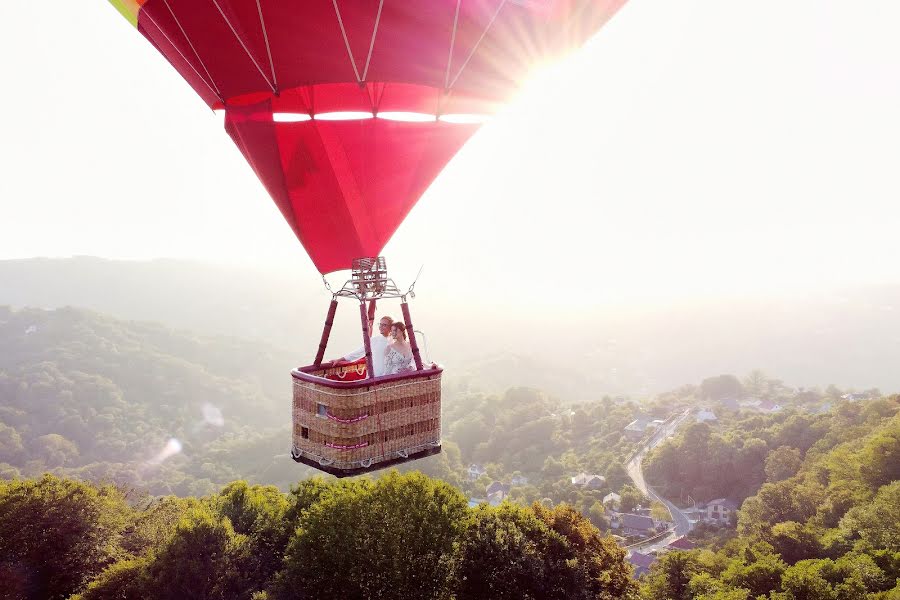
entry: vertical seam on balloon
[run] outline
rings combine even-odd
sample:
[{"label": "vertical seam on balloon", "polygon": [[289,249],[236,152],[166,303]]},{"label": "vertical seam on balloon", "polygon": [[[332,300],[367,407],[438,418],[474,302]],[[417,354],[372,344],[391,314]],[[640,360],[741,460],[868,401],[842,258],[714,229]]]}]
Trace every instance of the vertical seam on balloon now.
[{"label": "vertical seam on balloon", "polygon": [[269,86],[273,93],[276,93],[276,88],[266,75],[253,56],[246,45],[229,20],[220,6],[217,0],[211,0],[243,49],[260,74]]},{"label": "vertical seam on balloon", "polygon": [[358,83],[362,81],[354,58],[352,52],[344,25],[340,13],[337,3],[337,0],[332,0],[338,22],[353,70]]},{"label": "vertical seam on balloon", "polygon": [[502,0],[483,33],[479,39],[473,47],[459,71],[449,86],[448,89],[452,88],[461,75],[471,59],[473,57],[481,43],[486,36],[495,21],[506,4],[506,0]]},{"label": "vertical seam on balloon", "polygon": [[267,30],[265,24],[262,12],[260,0],[256,0],[257,7],[267,52],[270,64],[272,79],[274,86],[274,90],[277,95],[278,89],[277,78],[275,72],[273,59],[267,34]]},{"label": "vertical seam on balloon", "polygon": [[168,35],[156,22],[147,10],[141,11],[157,29],[193,71],[197,76],[224,105],[225,101],[199,55],[196,51],[174,14],[167,1],[164,2],[175,20],[175,21],[198,60],[209,78],[209,82],[204,78],[178,48]]},{"label": "vertical seam on balloon", "polygon": [[[348,182],[356,193],[350,196],[357,199],[353,202],[354,206],[360,206],[368,212],[368,203],[365,202],[359,180],[353,170],[348,168],[349,162],[342,137],[329,127],[322,127],[322,122],[311,121],[316,124],[320,140],[324,147],[324,151],[330,166],[334,182],[342,197],[348,213],[352,214],[351,207],[347,206],[347,192],[336,169],[336,165],[340,165],[341,171],[348,174],[351,178]],[[365,245],[362,233],[356,220],[351,217],[350,220],[360,249]],[[365,223],[371,235],[373,227],[368,219]],[[326,143],[326,136],[332,144]]]},{"label": "vertical seam on balloon", "polygon": [[[358,192],[358,200],[362,205],[367,215],[373,215],[371,208],[365,194],[359,174],[352,169],[349,170]],[[359,237],[361,245],[368,245],[372,238],[378,238],[378,233],[373,223],[374,219],[367,219],[366,222],[368,239],[363,243],[360,227],[356,227],[357,235]],[[377,135],[378,124],[373,120],[371,124],[373,130],[373,138]],[[370,125],[369,120],[361,120],[358,125],[365,128]],[[347,152],[342,139],[340,141],[341,148],[346,158]],[[377,156],[377,149],[373,154]],[[377,140],[375,144],[377,146]]]},{"label": "vertical seam on balloon", "polygon": [[450,73],[455,42],[458,24],[458,19],[462,0],[457,0],[453,26],[452,31],[445,77],[445,82],[444,86],[446,90],[449,86]]},{"label": "vertical seam on balloon", "polygon": [[384,0],[380,0],[370,44],[366,61],[361,81],[365,81],[366,80],[373,51],[376,37],[380,21]]}]

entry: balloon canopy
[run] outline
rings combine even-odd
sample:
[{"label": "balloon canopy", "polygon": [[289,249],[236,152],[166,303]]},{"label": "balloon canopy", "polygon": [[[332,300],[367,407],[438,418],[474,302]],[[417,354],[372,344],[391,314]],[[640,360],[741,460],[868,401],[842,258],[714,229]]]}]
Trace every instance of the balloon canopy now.
[{"label": "balloon canopy", "polygon": [[227,129],[322,274],[350,267],[353,258],[378,255],[420,196],[479,126],[477,118],[492,113],[517,90],[530,69],[582,45],[626,0],[110,0],[173,66],[212,109],[225,109]]}]

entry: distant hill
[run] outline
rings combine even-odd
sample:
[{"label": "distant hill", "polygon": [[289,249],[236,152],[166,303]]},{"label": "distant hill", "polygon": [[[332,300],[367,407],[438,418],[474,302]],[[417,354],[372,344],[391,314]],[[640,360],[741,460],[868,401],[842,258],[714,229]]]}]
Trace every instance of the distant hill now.
[{"label": "distant hill", "polygon": [[[241,460],[203,462],[201,456],[243,449],[250,453],[255,440],[277,439],[279,443],[256,456],[268,465],[275,454],[286,454],[290,444],[290,376],[280,366],[290,359],[287,352],[263,344],[221,337],[204,337],[145,322],[122,321],[81,309],[67,308],[55,310],[0,308],[0,463],[8,474],[35,475],[48,468],[96,479],[110,478],[145,486],[158,493],[193,493],[213,488],[211,481],[226,480]],[[191,487],[196,480],[207,481],[198,487]]]},{"label": "distant hill", "polygon": [[18,307],[57,308],[67,306],[82,307],[120,318],[160,322],[172,327],[203,333],[264,340],[287,348],[314,332],[304,329],[303,308],[322,305],[323,315],[327,299],[315,281],[306,286],[297,285],[297,277],[238,268],[229,268],[195,262],[165,259],[149,261],[117,261],[91,257],[76,257],[67,259],[48,259],[42,258],[0,261],[0,304]]},{"label": "distant hill", "polygon": [[[448,365],[448,375],[465,376],[493,393],[517,384],[539,387],[567,401],[584,401],[608,395],[648,396],[717,373],[745,374],[754,369],[780,374],[792,386],[836,384],[844,389],[878,387],[887,392],[900,390],[900,370],[895,368],[900,352],[900,285],[863,287],[782,298],[722,300],[642,308],[590,306],[590,300],[576,299],[569,314],[527,307],[527,297],[485,298],[483,304],[468,306],[457,301],[452,290],[433,283],[438,292],[416,299],[414,315],[431,359]],[[154,321],[204,334],[234,336],[285,348],[293,353],[283,369],[313,358],[329,296],[316,279],[176,260],[120,261],[81,257],[68,259],[36,259],[0,261],[0,305],[53,308],[71,306],[89,308],[118,318]],[[339,312],[329,354],[340,354],[359,344],[355,311],[344,306]]]}]

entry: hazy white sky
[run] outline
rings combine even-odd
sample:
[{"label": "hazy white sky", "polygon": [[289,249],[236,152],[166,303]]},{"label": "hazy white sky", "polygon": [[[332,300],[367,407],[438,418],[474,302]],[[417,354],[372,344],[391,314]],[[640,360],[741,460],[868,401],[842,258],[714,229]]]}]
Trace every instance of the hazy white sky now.
[{"label": "hazy white sky", "polygon": [[[432,186],[384,252],[399,282],[408,283],[424,261],[423,284],[444,272],[460,277],[471,296],[514,286],[548,307],[574,294],[582,305],[805,288],[848,283],[900,281],[897,233],[900,228],[900,5],[896,0],[631,0],[587,48],[565,63],[536,76],[516,101],[477,134]],[[4,81],[0,104],[4,118],[0,151],[0,258],[86,254],[115,258],[182,257],[293,268],[295,276],[314,280],[319,276],[216,117],[151,46],[105,0],[86,2],[0,2],[0,44]]]}]

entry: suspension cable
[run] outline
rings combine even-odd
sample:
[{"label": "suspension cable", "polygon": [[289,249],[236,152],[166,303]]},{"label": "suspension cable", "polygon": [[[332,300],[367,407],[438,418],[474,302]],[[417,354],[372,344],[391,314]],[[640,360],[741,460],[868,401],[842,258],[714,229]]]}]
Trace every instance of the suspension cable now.
[{"label": "suspension cable", "polygon": [[380,0],[370,44],[369,50],[361,80],[362,81],[366,80],[373,51],[375,41],[381,17],[384,0]]},{"label": "suspension cable", "polygon": [[453,87],[476,52],[481,43],[484,39],[498,16],[508,0],[502,0],[499,5],[481,36],[477,42],[472,48],[462,66],[450,84],[447,88],[448,90]]},{"label": "suspension cable", "polygon": [[337,4],[337,0],[332,0],[336,15],[349,57],[352,67],[358,83],[362,82],[352,51],[343,21]]}]

